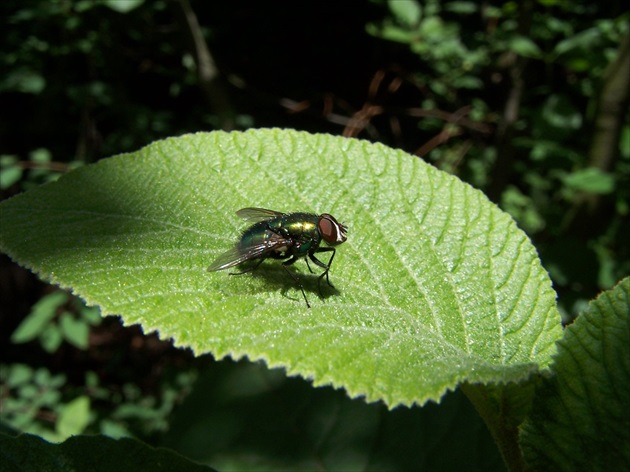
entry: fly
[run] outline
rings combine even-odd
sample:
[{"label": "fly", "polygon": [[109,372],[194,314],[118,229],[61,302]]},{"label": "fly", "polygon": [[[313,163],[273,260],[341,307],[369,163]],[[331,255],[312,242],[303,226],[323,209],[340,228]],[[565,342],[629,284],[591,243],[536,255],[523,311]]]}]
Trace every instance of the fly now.
[{"label": "fly", "polygon": [[[239,265],[247,261],[257,261],[253,267],[230,275],[238,275],[255,270],[267,258],[283,260],[282,266],[298,285],[309,308],[311,308],[299,278],[289,270],[288,266],[293,264],[301,258],[305,258],[310,271],[309,259],[316,265],[324,269],[318,280],[318,290],[321,297],[321,281],[325,275],[328,286],[334,287],[329,280],[329,271],[336,252],[335,246],[347,241],[347,227],[340,223],[331,215],[326,213],[319,215],[301,212],[291,213],[283,213],[260,208],[244,208],[237,211],[236,215],[254,224],[243,232],[240,239],[234,247],[220,256],[209,266],[208,271],[218,271]],[[318,259],[315,254],[325,252],[333,252],[327,264]],[[321,247],[322,241],[328,245]]]}]

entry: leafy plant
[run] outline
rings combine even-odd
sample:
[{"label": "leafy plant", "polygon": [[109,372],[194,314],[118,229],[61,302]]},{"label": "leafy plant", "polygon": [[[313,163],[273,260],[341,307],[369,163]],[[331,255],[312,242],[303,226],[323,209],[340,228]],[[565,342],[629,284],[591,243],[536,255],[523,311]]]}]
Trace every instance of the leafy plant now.
[{"label": "leafy plant", "polygon": [[[37,435],[48,441],[61,442],[74,435],[99,433],[113,438],[130,437],[140,433],[146,437],[167,429],[168,418],[183,396],[189,392],[196,377],[194,372],[182,372],[173,379],[165,379],[158,395],[143,394],[135,384],[127,383],[120,392],[113,391],[100,384],[96,373],[88,372],[83,386],[78,388],[69,384],[66,374],[54,374],[42,367],[36,369],[24,364],[0,364],[0,399],[2,406],[0,413],[0,421],[8,427],[22,432]],[[105,405],[110,406],[111,411],[106,410]]]},{"label": "leafy plant", "polygon": [[[196,377],[194,370],[179,373],[173,378],[163,378],[158,395],[142,392],[135,383],[128,382],[122,386],[121,391],[113,391],[100,383],[99,377],[95,372],[87,371],[82,382],[69,382],[67,374],[54,374],[44,367],[34,368],[24,364],[1,364],[0,369],[0,398],[2,405],[0,412],[0,420],[10,427],[27,433],[36,434],[49,441],[60,442],[74,435],[99,432],[113,438],[142,434],[146,437],[167,429],[168,423],[166,419],[189,390]],[[88,348],[90,327],[99,326],[102,320],[98,307],[87,307],[82,300],[63,291],[57,290],[43,297],[33,306],[31,311],[12,334],[10,340],[15,345],[37,341],[45,351],[51,355],[63,356],[61,349],[64,341],[80,351]]]},{"label": "leafy plant", "polygon": [[[101,320],[97,307],[86,307],[80,299],[73,297],[62,291],[56,291],[40,299],[33,307],[31,312],[14,332],[11,337],[11,341],[16,344],[25,343],[37,338],[45,350],[50,353],[56,351],[64,340],[80,349],[86,349],[88,345],[89,327],[99,325]],[[67,304],[69,309],[64,309]]]},{"label": "leafy plant", "polygon": [[[20,431],[24,431],[36,434],[48,440],[60,441],[68,437],[60,434],[58,430],[54,427],[55,421],[46,421],[52,416],[57,416],[64,406],[59,389],[66,381],[66,376],[62,374],[52,374],[45,368],[34,369],[29,366],[21,364],[0,365],[0,383],[2,387],[2,403],[1,416],[3,422]],[[77,427],[70,434],[79,434],[83,432],[83,428]],[[52,423],[53,427],[47,427],[46,423]]]},{"label": "leafy plant", "polygon": [[[202,133],[161,141],[131,155],[122,155],[78,169],[54,182],[0,204],[0,249],[47,280],[68,287],[107,314],[120,314],[127,325],[136,323],[200,354],[209,352],[218,357],[262,359],[271,367],[283,367],[290,374],[311,379],[315,385],[343,387],[350,396],[382,401],[390,407],[438,401],[448,391],[462,386],[493,434],[509,468],[519,470],[524,466],[518,443],[518,426],[527,413],[537,377],[548,368],[562,333],[553,289],[531,243],[513,221],[475,189],[405,153],[360,141],[279,130],[256,130],[244,133]],[[242,226],[232,212],[244,206],[259,206],[285,211],[330,212],[349,226],[349,240],[340,247],[331,276],[336,285],[308,310],[279,266],[267,263],[251,276],[236,277],[205,271],[214,258],[232,245]],[[305,290],[317,293],[316,276],[304,274]]]}]

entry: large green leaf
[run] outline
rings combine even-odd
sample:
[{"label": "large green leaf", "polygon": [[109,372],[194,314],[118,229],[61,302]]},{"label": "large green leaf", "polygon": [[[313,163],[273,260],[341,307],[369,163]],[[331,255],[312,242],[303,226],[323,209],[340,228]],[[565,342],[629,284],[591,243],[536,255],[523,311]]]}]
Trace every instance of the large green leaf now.
[{"label": "large green leaf", "polygon": [[582,470],[586,463],[591,471],[630,470],[630,278],[626,278],[613,289],[602,293],[568,329],[559,344],[558,354],[551,368],[553,375],[543,381],[537,390],[531,417],[523,424],[522,447],[526,458],[533,470],[566,471]]},{"label": "large green leaf", "polygon": [[[91,304],[99,304],[105,314],[120,314],[127,324],[137,323],[199,353],[265,360],[271,366],[284,366],[290,374],[312,378],[315,384],[332,384],[371,401],[380,399],[391,405],[436,400],[459,383],[520,381],[548,363],[562,330],[551,284],[531,243],[510,217],[486,199],[481,192],[403,152],[358,140],[280,130],[254,130],[242,133],[201,133],[157,142],[133,154],[120,155],[68,173],[58,180],[0,204],[0,249],[45,279],[71,289]],[[329,212],[349,227],[348,241],[339,247],[329,276],[336,289],[323,285],[324,299],[317,298],[317,274],[309,274],[303,261],[291,267],[299,273],[312,306],[309,310],[292,280],[275,261],[267,261],[251,275],[229,276],[227,271],[208,273],[208,264],[234,244],[245,224],[233,212],[251,205],[282,211]]]}]

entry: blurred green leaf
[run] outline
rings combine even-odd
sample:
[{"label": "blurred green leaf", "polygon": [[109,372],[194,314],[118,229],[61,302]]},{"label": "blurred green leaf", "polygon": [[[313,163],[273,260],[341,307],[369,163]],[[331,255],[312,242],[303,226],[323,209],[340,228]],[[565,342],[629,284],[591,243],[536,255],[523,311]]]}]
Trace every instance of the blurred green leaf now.
[{"label": "blurred green leaf", "polygon": [[[463,15],[469,15],[475,13],[479,11],[480,7],[477,3],[469,1],[455,1],[444,4],[444,10],[447,11]],[[494,8],[490,6],[491,5],[486,6],[484,5],[484,10]],[[484,11],[485,16],[489,14],[488,12]]]},{"label": "blurred green leaf", "polygon": [[582,115],[568,99],[565,95],[554,94],[548,97],[543,106],[542,113],[543,119],[550,125],[557,129],[570,130],[574,130],[579,129],[582,125]]},{"label": "blurred green leaf", "polygon": [[9,91],[13,91],[31,94],[40,94],[46,86],[46,81],[44,77],[38,73],[32,70],[18,68],[13,70],[7,75],[0,80],[0,92]]},{"label": "blurred green leaf", "polygon": [[15,388],[27,383],[32,379],[33,375],[33,370],[30,366],[23,364],[11,364],[10,366],[2,365],[2,371],[4,375],[1,376],[3,381],[6,374],[6,384],[8,388]]},{"label": "blurred green leaf", "polygon": [[0,189],[6,189],[18,182],[22,178],[23,171],[16,156],[10,155],[0,155]]},{"label": "blurred green leaf", "polygon": [[585,169],[579,170],[563,176],[562,178],[564,185],[573,190],[587,192],[597,194],[608,194],[614,191],[615,185],[614,176],[604,172],[597,168],[591,167]]},{"label": "blurred green leaf", "polygon": [[534,203],[531,198],[525,195],[516,187],[510,186],[502,194],[501,206],[516,219],[528,234],[534,234],[542,230],[545,226],[545,221],[538,212]]},{"label": "blurred green leaf", "polygon": [[[0,189],[6,189],[10,187],[16,183],[21,179],[23,172],[22,168],[18,166],[0,166]],[[2,157],[7,157],[6,155]]]},{"label": "blurred green leaf", "polygon": [[554,52],[559,55],[565,54],[576,49],[592,50],[600,45],[602,36],[598,27],[592,27],[563,40],[557,43],[554,49]]},{"label": "blurred green leaf", "polygon": [[11,337],[11,342],[17,344],[27,342],[36,338],[50,327],[50,322],[55,318],[57,309],[68,301],[68,293],[61,291],[56,291],[41,298],[33,307],[31,311],[14,332]]},{"label": "blurred green leaf", "polygon": [[4,155],[0,155],[0,168],[2,169],[9,168],[14,166],[18,163],[18,159],[16,156],[12,155],[2,154]]},{"label": "blurred green leaf", "polygon": [[[290,374],[312,378],[315,384],[342,386],[352,395],[395,405],[436,401],[460,382],[520,381],[548,363],[561,329],[553,290],[531,243],[513,220],[471,187],[409,155],[383,146],[345,138],[277,130],[253,130],[243,133],[201,133],[158,142],[132,155],[123,155],[72,171],[56,181],[0,204],[0,246],[14,258],[52,282],[67,287],[110,314],[120,314],[127,324],[141,323],[146,332],[158,330],[163,337],[173,337],[177,345],[191,347],[197,354],[211,352],[218,357],[264,359],[271,366],[284,366]],[[288,275],[272,260],[251,276],[231,277],[225,272],[207,273],[208,264],[234,244],[245,225],[234,216],[234,211],[250,205],[286,211],[330,212],[349,225],[349,241],[339,247],[330,278],[337,286],[308,310]],[[317,275],[304,274],[305,264],[295,264],[310,297],[317,297]]]},{"label": "blurred green leaf", "polygon": [[47,353],[52,353],[58,350],[63,341],[63,336],[61,331],[58,325],[50,323],[46,328],[39,336],[39,340],[42,347]]},{"label": "blurred green leaf", "polygon": [[90,421],[90,399],[86,396],[80,396],[62,406],[56,425],[56,430],[59,435],[64,438],[80,434],[84,431]]},{"label": "blurred green leaf", "polygon": [[93,326],[96,326],[100,324],[102,320],[99,307],[88,307],[82,304],[80,311],[81,316],[85,319],[87,323]]},{"label": "blurred green leaf", "polygon": [[589,470],[625,470],[630,463],[630,330],[630,278],[626,278],[613,289],[602,293],[574,323],[566,328],[564,338],[558,342],[558,353],[552,368],[552,376],[543,380],[537,391],[531,416],[522,427],[522,448],[532,470],[567,471],[582,470],[587,463]]},{"label": "blurred green leaf", "polygon": [[103,3],[109,8],[120,13],[127,13],[141,6],[144,2],[144,0],[105,0]]},{"label": "blurred green leaf", "polygon": [[71,344],[80,349],[87,349],[88,345],[89,331],[89,325],[87,324],[87,320],[77,319],[73,313],[65,312],[60,316],[59,325],[60,331],[64,339]]},{"label": "blurred green leaf", "polygon": [[409,43],[413,41],[413,35],[406,29],[391,25],[378,26],[372,23],[367,25],[366,26],[366,31],[370,34],[377,37],[381,37],[386,40],[393,41],[405,44]]},{"label": "blurred green leaf", "polygon": [[29,154],[29,158],[32,162],[39,163],[50,163],[52,159],[52,155],[49,149],[43,148],[38,148],[33,150]]},{"label": "blurred green leaf", "polygon": [[396,0],[388,0],[388,7],[397,21],[404,26],[411,27],[418,25],[422,14],[422,6],[415,0],[400,1]]},{"label": "blurred green leaf", "polygon": [[514,36],[509,42],[508,48],[512,51],[521,56],[531,58],[538,58],[542,56],[541,50],[534,41],[527,37],[523,36]]},{"label": "blurred green leaf", "polygon": [[105,419],[99,423],[101,434],[109,438],[118,439],[132,436],[129,430],[122,424],[118,422],[107,419]]}]

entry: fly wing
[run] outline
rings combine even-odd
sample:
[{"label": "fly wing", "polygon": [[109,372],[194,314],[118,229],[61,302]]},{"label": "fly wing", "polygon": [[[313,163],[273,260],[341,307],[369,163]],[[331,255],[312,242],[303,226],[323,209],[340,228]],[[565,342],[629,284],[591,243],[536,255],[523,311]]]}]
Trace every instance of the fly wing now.
[{"label": "fly wing", "polygon": [[221,255],[206,269],[210,272],[217,271],[232,267],[237,265],[253,257],[248,254],[247,252],[243,252],[238,246],[236,246]]},{"label": "fly wing", "polygon": [[273,232],[274,237],[261,243],[255,244],[248,246],[236,246],[219,256],[208,268],[209,272],[222,270],[228,268],[238,265],[246,261],[258,258],[263,257],[270,252],[281,248],[285,248],[291,244],[292,240],[283,238]]},{"label": "fly wing", "polygon": [[236,213],[239,217],[254,223],[267,220],[278,217],[284,216],[284,214],[276,211],[260,208],[249,207],[238,210]]}]

